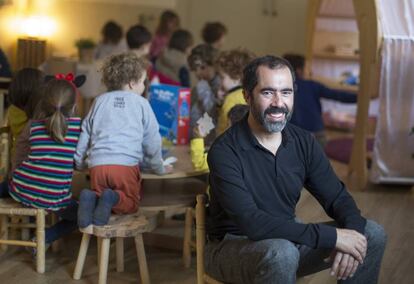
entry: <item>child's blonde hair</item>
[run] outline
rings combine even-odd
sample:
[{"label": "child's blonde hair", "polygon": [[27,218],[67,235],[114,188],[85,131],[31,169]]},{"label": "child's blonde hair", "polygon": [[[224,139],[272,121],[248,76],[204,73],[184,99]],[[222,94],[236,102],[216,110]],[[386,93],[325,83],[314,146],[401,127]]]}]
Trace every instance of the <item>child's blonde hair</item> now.
[{"label": "child's blonde hair", "polygon": [[142,58],[140,58],[133,53],[124,53],[115,55],[108,58],[105,62],[101,70],[103,75],[102,80],[105,85],[109,91],[120,90],[126,85],[131,82],[136,82],[143,76],[146,71],[147,65],[146,61]]},{"label": "child's blonde hair", "polygon": [[46,84],[43,96],[38,107],[35,117],[37,119],[46,119],[46,130],[54,141],[64,143],[67,130],[67,125],[66,118],[74,115],[75,109],[77,91],[75,86],[70,82],[63,79],[52,79]]},{"label": "child's blonde hair", "polygon": [[220,73],[220,71],[226,73],[231,79],[236,80],[241,80],[243,72],[244,67],[251,61],[255,58],[255,55],[250,51],[246,49],[240,48],[235,49],[221,52],[216,60],[216,67]]}]

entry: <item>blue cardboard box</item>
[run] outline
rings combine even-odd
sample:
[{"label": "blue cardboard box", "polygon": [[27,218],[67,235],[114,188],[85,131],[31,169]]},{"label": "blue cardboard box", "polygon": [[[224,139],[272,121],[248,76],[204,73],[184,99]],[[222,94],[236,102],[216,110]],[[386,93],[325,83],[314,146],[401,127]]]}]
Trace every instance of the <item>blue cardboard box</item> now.
[{"label": "blue cardboard box", "polygon": [[149,97],[149,102],[155,114],[160,127],[160,133],[163,138],[175,144],[183,145],[189,143],[190,119],[191,93],[190,89],[177,86],[160,84],[155,84],[150,86]]}]

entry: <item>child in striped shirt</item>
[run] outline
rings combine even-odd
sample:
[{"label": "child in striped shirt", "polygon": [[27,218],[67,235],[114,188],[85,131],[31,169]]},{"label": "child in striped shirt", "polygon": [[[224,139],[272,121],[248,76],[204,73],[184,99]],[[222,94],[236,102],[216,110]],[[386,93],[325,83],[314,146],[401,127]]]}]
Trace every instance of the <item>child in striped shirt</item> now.
[{"label": "child in striped shirt", "polygon": [[11,197],[27,206],[54,211],[62,220],[45,231],[45,238],[46,244],[50,244],[65,234],[69,233],[76,228],[76,218],[77,204],[71,197],[71,186],[75,152],[80,133],[81,119],[75,115],[75,103],[77,91],[75,84],[81,85],[86,77],[77,77],[72,83],[73,75],[69,74],[66,78],[62,75],[49,81],[45,87],[44,94],[35,113],[35,117],[30,123],[30,155],[14,170],[9,187]]}]

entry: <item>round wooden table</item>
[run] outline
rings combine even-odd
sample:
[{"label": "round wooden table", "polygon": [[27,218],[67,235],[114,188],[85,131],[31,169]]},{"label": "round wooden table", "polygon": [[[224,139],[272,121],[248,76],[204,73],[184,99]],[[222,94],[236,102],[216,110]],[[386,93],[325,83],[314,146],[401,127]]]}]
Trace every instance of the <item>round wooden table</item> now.
[{"label": "round wooden table", "polygon": [[155,179],[157,180],[168,179],[185,178],[204,175],[208,173],[208,170],[195,170],[192,164],[191,159],[190,149],[189,145],[178,145],[172,146],[169,150],[168,157],[173,156],[177,158],[177,162],[173,164],[173,172],[170,174],[162,175],[162,176],[154,174],[142,172],[142,178],[145,180]]}]

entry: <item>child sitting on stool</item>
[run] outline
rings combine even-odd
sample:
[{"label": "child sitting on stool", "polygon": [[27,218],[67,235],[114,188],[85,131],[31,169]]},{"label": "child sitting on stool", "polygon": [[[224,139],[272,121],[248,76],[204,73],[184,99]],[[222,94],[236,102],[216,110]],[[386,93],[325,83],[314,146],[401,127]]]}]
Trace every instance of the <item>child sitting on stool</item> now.
[{"label": "child sitting on stool", "polygon": [[[112,211],[117,214],[127,214],[136,212],[140,201],[141,177],[139,165],[143,163],[160,175],[170,172],[172,167],[164,168],[161,153],[161,140],[158,123],[148,101],[141,96],[145,88],[146,68],[144,61],[131,52],[110,57],[105,63],[102,70],[103,76],[103,81],[109,91],[97,97],[91,109],[82,124],[82,130],[75,157],[76,167],[80,169],[85,168],[85,159],[89,169],[92,190],[85,189],[81,192],[78,215],[79,227],[84,228],[91,224],[98,225],[105,225],[109,220]],[[99,200],[96,206],[96,201],[99,196]]]}]

